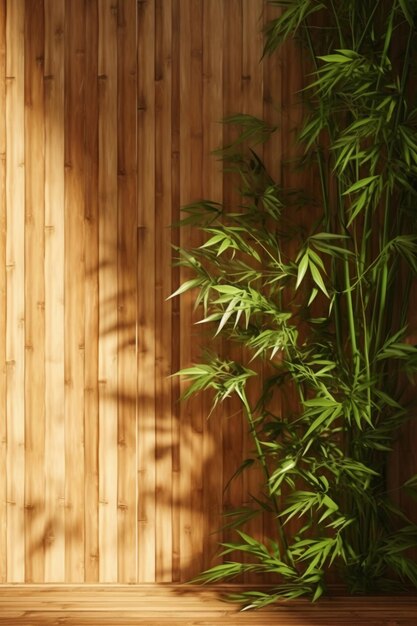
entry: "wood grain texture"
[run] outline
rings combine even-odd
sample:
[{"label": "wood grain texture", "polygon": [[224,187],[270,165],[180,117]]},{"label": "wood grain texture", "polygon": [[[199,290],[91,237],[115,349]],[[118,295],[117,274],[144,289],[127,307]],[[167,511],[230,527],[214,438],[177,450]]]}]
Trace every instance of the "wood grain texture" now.
[{"label": "wood grain texture", "polygon": [[98,152],[98,41],[99,34],[98,13],[98,0],[87,0],[85,7],[85,28],[86,46],[85,69],[85,94],[87,105],[85,111],[85,284],[85,321],[84,325],[85,349],[84,402],[85,456],[85,500],[87,504],[85,508],[85,582],[93,582],[99,579],[99,426],[98,348],[99,344],[99,222],[98,173],[99,169]]},{"label": "wood grain texture", "polygon": [[[231,0],[224,8],[223,34],[224,40],[227,44],[223,61],[223,118],[243,112],[242,89],[243,11],[242,0]],[[224,511],[229,512],[242,504],[245,498],[243,491],[243,478],[242,473],[231,482],[232,477],[244,458],[243,453],[247,428],[241,409],[241,402],[236,398],[228,398],[224,403],[222,412],[224,421],[223,450],[223,472],[224,484],[228,485],[223,498]],[[238,210],[240,198],[237,192],[239,181],[236,175],[223,172],[223,201],[228,210]],[[236,137],[237,129],[225,124],[223,140],[223,145],[228,145]],[[237,343],[230,349],[230,358],[238,360],[241,356],[241,350]],[[223,540],[228,541],[235,541],[235,536],[229,528],[224,531]],[[231,560],[241,557],[232,552]]]},{"label": "wood grain texture", "polygon": [[[203,146],[202,155],[202,196],[221,203],[223,195],[223,175],[221,165],[212,153],[223,144],[223,125],[219,122],[223,116],[223,57],[227,49],[223,37],[223,30],[216,25],[223,23],[225,3],[221,0],[204,3],[202,29],[203,52],[202,133]],[[215,556],[219,551],[218,542],[222,540],[222,535],[219,531],[223,524],[222,514],[224,477],[222,452],[223,446],[223,408],[218,406],[208,419],[203,420],[204,435],[203,444],[203,456],[206,460],[203,475],[202,495],[203,499],[203,565],[205,569],[215,564]],[[210,410],[207,399],[203,406],[203,416],[208,414]]]},{"label": "wood grain texture", "polygon": [[[259,96],[263,91],[263,82],[264,76],[260,65],[263,49],[262,22],[264,5],[262,0],[243,0],[242,7],[242,65],[241,78],[242,100],[242,110],[259,118],[263,118],[263,101]],[[263,476],[259,466],[253,465],[243,475],[242,487],[244,503],[253,507],[253,501],[248,494],[263,498],[259,486],[262,482]],[[256,407],[264,367],[261,361],[251,363],[251,368],[259,375],[259,380],[250,381],[248,387],[248,399],[252,407]],[[262,541],[263,530],[262,514],[248,521],[245,532]],[[245,426],[243,436],[243,459],[254,458],[255,454],[253,441],[249,428]],[[261,159],[265,159],[263,145],[258,145],[255,150]],[[243,580],[256,582],[256,575],[244,574]]]},{"label": "wood grain texture", "polygon": [[156,462],[155,367],[155,245],[155,47],[155,3],[148,0],[138,4],[138,108],[137,131],[138,169],[138,231],[137,281],[138,299],[137,322],[137,415],[138,422],[137,439],[138,507],[137,513],[138,559],[138,579],[147,582],[155,581],[156,575]]},{"label": "wood grain texture", "polygon": [[[283,60],[281,54],[264,57],[262,65],[263,75],[263,118],[272,126],[281,127],[281,108],[276,104],[281,102],[282,92],[282,70]],[[278,184],[282,184],[282,167],[281,163],[284,138],[279,129],[263,147],[264,158],[268,171]],[[273,515],[264,514],[263,525],[263,531],[264,539],[276,536],[276,521]],[[269,4],[263,10],[263,20],[264,24],[277,17],[280,9]],[[282,407],[281,399],[278,394],[274,394],[273,407],[276,415],[280,415]],[[273,582],[274,575],[266,575],[266,582]],[[264,371],[269,374],[267,367],[264,363]]]},{"label": "wood grain texture", "polygon": [[[172,224],[177,223],[180,218],[180,73],[180,17],[179,12],[180,0],[172,0],[171,73],[172,87],[171,100],[171,202]],[[180,541],[181,531],[179,515],[180,491],[181,486],[180,479],[180,404],[177,400],[180,396],[180,382],[178,377],[172,377],[171,382],[171,413],[172,435],[171,449],[172,459],[172,501],[173,505],[172,516],[172,582],[179,582],[181,578],[180,561]],[[169,301],[172,329],[170,350],[172,373],[177,372],[180,368],[181,321],[180,314],[180,298],[175,298]],[[171,228],[171,242],[174,249],[172,253],[171,282],[173,291],[178,288],[180,279],[180,269],[174,261],[176,257],[175,251],[178,247],[180,242],[179,228]]]},{"label": "wood grain texture", "polygon": [[64,122],[65,136],[65,262],[64,266],[65,286],[64,336],[65,404],[65,579],[69,582],[80,582],[84,580],[84,543],[85,537],[84,514],[84,383],[84,321],[85,317],[84,294],[85,268],[85,236],[84,223],[85,201],[85,157],[84,144],[85,122],[85,80],[84,76],[85,60],[85,9],[83,0],[65,0],[65,118]]},{"label": "wood grain texture", "polygon": [[25,156],[24,133],[24,30],[25,8],[24,0],[8,0],[7,6],[6,41],[7,48],[6,57],[7,61],[6,72],[7,89],[6,94],[6,144],[7,148],[6,179],[7,223],[6,260],[7,279],[6,346],[7,380],[6,400],[7,422],[7,578],[9,582],[20,582],[24,581],[25,549],[25,525],[24,502],[25,470],[25,274],[24,242],[25,232],[25,171],[24,166]]},{"label": "wood grain texture", "polygon": [[157,261],[155,265],[155,411],[157,442],[155,461],[156,474],[155,479],[156,568],[155,577],[158,582],[172,582],[172,566],[173,538],[172,519],[173,495],[172,482],[172,434],[173,418],[171,414],[171,381],[170,376],[173,372],[169,347],[172,341],[172,320],[167,318],[167,299],[172,292],[171,272],[172,258],[171,252],[172,194],[171,154],[172,142],[172,121],[171,117],[172,95],[172,20],[173,6],[171,0],[158,0],[155,4],[155,201],[155,253]]},{"label": "wood grain texture", "polygon": [[28,626],[34,624],[46,626],[63,623],[78,626],[106,625],[123,626],[223,626],[267,626],[275,624],[282,626],[332,626],[336,623],[347,626],[414,626],[417,619],[417,606],[416,597],[386,597],[356,598],[334,597],[323,600],[313,605],[302,600],[279,604],[269,608],[253,612],[239,612],[238,606],[222,601],[223,595],[237,589],[232,586],[222,586],[217,589],[167,585],[104,586],[88,585],[78,587],[66,585],[58,586],[15,585],[0,587],[0,624],[5,626],[11,623]]},{"label": "wood grain texture", "polygon": [[[202,3],[195,0],[180,1],[180,176],[180,205],[185,205],[194,199],[202,197],[201,177],[202,161],[202,24]],[[201,396],[197,396],[180,405],[180,499],[178,512],[180,521],[180,548],[181,580],[187,580],[198,573],[203,551],[202,533],[203,529],[203,509],[202,488],[204,465],[194,463],[193,450],[203,450],[204,443],[202,401]],[[198,334],[192,324],[198,319],[193,314],[193,302],[191,293],[187,293],[180,301],[180,315],[182,327],[180,342],[180,366],[185,367],[199,359],[199,343]],[[181,229],[180,238],[181,246],[186,247],[198,244],[198,233],[187,226]],[[181,268],[180,280],[185,282],[190,276],[188,270]],[[184,328],[189,328],[188,332],[184,332]]]},{"label": "wood grain texture", "polygon": [[118,561],[117,556],[117,530],[118,514],[117,510],[118,432],[118,405],[117,401],[118,355],[117,333],[118,323],[117,262],[117,242],[118,217],[117,194],[117,2],[106,0],[99,3],[99,44],[98,69],[99,91],[99,244],[99,405],[99,577],[104,582],[117,582]]},{"label": "wood grain texture", "polygon": [[45,478],[45,509],[46,523],[44,531],[45,549],[45,582],[63,582],[65,578],[65,505],[65,422],[64,315],[64,299],[65,283],[64,266],[65,256],[64,243],[65,239],[64,134],[64,32],[65,6],[64,0],[49,0],[44,4],[45,26],[44,92],[45,102],[45,264],[44,270],[45,290]]},{"label": "wood grain texture", "polygon": [[6,349],[5,340],[7,327],[6,318],[6,209],[6,81],[6,0],[1,0],[0,5],[0,335],[1,339],[0,344],[0,481],[0,583],[7,582],[7,483],[6,479],[7,457],[7,423],[6,400],[7,389],[6,374]]},{"label": "wood grain texture", "polygon": [[[302,113],[293,93],[301,87],[301,58],[292,43],[275,56],[260,63],[262,23],[278,11],[261,0],[0,0],[0,583],[164,583],[183,581],[216,562],[217,541],[232,538],[232,532],[218,533],[223,511],[248,502],[248,492],[256,492],[259,476],[256,471],[239,477],[224,494],[225,484],[252,448],[238,402],[226,402],[207,420],[209,399],[200,397],[184,405],[178,401],[185,384],[170,375],[200,358],[200,345],[212,339],[200,333],[191,295],[166,301],[188,273],[171,262],[176,255],[170,245],[199,245],[199,235],[191,228],[170,228],[180,217],[180,206],[205,197],[235,207],[240,203],[235,181],[210,152],[234,137],[234,131],[219,122],[224,116],[239,112],[261,115],[282,129],[262,151],[269,169],[279,181],[292,186],[300,182],[281,161],[294,156],[294,132]],[[401,453],[409,458],[399,471],[398,450],[391,485],[416,465],[411,431],[401,439]],[[60,623],[59,606],[45,617],[25,603],[25,623]],[[267,519],[252,521],[250,529],[257,537],[275,532]],[[194,617],[185,614],[182,623],[209,624],[211,618],[198,610]],[[175,623],[167,613],[145,623]],[[81,614],[74,603],[68,623],[74,623]],[[126,609],[126,624],[135,619]],[[111,611],[102,623],[113,623]]]},{"label": "wood grain texture", "polygon": [[25,14],[25,220],[25,324],[25,539],[25,581],[30,582],[43,582],[44,576],[45,486],[43,477],[45,438],[45,292],[44,269],[45,242],[44,185],[45,174],[44,143],[44,110],[43,67],[44,29],[43,0],[37,0],[27,4]]},{"label": "wood grain texture", "polygon": [[136,414],[136,338],[137,294],[136,271],[131,259],[137,259],[137,153],[136,134],[137,98],[137,69],[136,4],[135,0],[126,0],[119,4],[118,11],[117,51],[118,57],[118,153],[117,171],[118,175],[118,274],[117,278],[118,290],[118,383],[117,391],[118,403],[118,550],[119,556],[117,581],[129,583],[137,581],[137,536],[136,529],[137,521]]}]

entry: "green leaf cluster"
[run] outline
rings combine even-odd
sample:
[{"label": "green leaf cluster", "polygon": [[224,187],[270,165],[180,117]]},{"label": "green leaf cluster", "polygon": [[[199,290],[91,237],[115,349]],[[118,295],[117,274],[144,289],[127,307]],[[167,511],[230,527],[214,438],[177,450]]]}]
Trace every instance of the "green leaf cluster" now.
[{"label": "green leaf cluster", "polygon": [[[205,243],[191,250],[179,250],[179,264],[191,269],[194,276],[178,288],[174,296],[192,289],[204,322],[228,344],[235,341],[243,347],[239,363],[217,353],[181,372],[190,383],[185,397],[207,389],[214,393],[214,406],[234,394],[239,398],[254,442],[253,456],[236,469],[236,475],[258,463],[264,475],[262,497],[253,497],[253,507],[236,510],[226,527],[236,529],[236,542],[223,543],[223,562],[200,575],[198,581],[215,582],[249,572],[276,574],[275,591],[237,593],[233,599],[253,608],[304,594],[317,600],[326,589],[329,569],[336,570],[351,592],[367,593],[417,584],[417,564],[409,551],[417,546],[417,528],[395,503],[386,481],[389,455],[404,422],[415,417],[415,405],[404,398],[417,370],[417,347],[408,339],[416,330],[409,327],[410,292],[417,273],[417,96],[415,85],[417,61],[417,3],[413,0],[275,0],[280,14],[266,26],[265,54],[277,54],[284,40],[295,36],[310,58],[303,91],[305,122],[298,136],[304,152],[300,163],[314,170],[321,189],[308,203],[316,208],[315,222],[299,226],[294,215],[309,194],[285,189],[271,175],[258,150],[278,129],[249,115],[237,115],[225,121],[240,128],[239,138],[221,152],[226,170],[239,174],[242,204],[233,208],[205,201],[185,207],[184,223],[200,229]],[[258,512],[272,517],[276,533],[263,543],[245,532],[245,524]],[[414,498],[417,492],[417,478],[411,476],[402,488]],[[283,411],[279,400],[288,392],[295,400]],[[227,561],[229,554],[242,554],[242,561]],[[259,394],[247,393],[256,378]],[[251,364],[257,360],[265,364],[257,370]]]}]

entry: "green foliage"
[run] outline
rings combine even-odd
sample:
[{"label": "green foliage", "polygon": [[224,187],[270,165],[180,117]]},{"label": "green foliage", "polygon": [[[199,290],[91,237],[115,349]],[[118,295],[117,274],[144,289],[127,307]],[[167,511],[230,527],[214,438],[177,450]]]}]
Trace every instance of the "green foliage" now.
[{"label": "green foliage", "polygon": [[[236,470],[236,476],[257,462],[264,471],[263,498],[253,498],[253,506],[230,513],[225,527],[236,529],[237,541],[223,544],[223,556],[242,553],[242,562],[228,560],[199,575],[199,581],[214,582],[250,571],[277,575],[276,591],[240,593],[232,598],[252,608],[305,594],[316,600],[325,591],[328,568],[336,568],[352,592],[373,592],[409,584],[417,587],[417,565],[408,552],[417,545],[417,529],[393,503],[386,482],[387,459],[400,427],[414,415],[414,407],[404,401],[404,385],[414,381],[417,365],[417,347],[407,342],[410,287],[417,272],[417,93],[414,87],[417,53],[417,3],[413,0],[279,0],[271,2],[282,10],[266,29],[265,54],[273,54],[286,38],[296,36],[311,56],[304,92],[306,116],[299,138],[305,152],[303,160],[316,169],[322,196],[311,199],[317,208],[314,225],[296,226],[294,208],[304,197],[287,190],[272,178],[254,147],[268,140],[277,129],[249,115],[238,115],[226,121],[240,127],[240,137],[222,152],[226,168],[240,176],[242,204],[234,209],[206,201],[185,207],[185,223],[201,229],[205,243],[192,250],[180,250],[180,264],[193,270],[193,276],[174,295],[196,289],[196,305],[203,309],[202,323],[209,323],[227,342],[237,342],[243,346],[241,363],[215,354],[181,372],[191,382],[185,396],[211,389],[215,405],[234,393],[240,400],[254,440],[255,453]],[[277,533],[264,544],[243,531],[246,522],[259,512],[272,516]],[[248,381],[259,377],[250,364],[260,359],[264,364],[257,401],[249,402]],[[276,398],[288,388],[296,398],[290,411],[280,413]],[[403,487],[414,498],[417,493],[417,476],[412,476]]]}]

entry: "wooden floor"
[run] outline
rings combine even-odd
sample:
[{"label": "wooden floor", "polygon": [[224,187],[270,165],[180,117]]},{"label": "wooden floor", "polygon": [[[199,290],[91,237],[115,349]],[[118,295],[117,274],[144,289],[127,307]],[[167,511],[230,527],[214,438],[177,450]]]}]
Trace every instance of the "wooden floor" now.
[{"label": "wooden floor", "polygon": [[197,587],[165,585],[137,585],[133,586],[119,585],[85,585],[81,586],[59,585],[2,585],[0,589],[0,624],[6,626],[34,625],[57,626],[220,626],[326,626],[417,626],[417,597],[329,598],[312,605],[305,601],[297,601],[254,612],[240,612],[237,606],[223,602],[219,593],[229,589],[225,587],[213,589]]}]

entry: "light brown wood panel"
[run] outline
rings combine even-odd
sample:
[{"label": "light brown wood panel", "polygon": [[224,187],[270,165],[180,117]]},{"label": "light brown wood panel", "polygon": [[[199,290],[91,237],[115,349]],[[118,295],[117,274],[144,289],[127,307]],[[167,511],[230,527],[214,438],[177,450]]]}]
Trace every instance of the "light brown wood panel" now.
[{"label": "light brown wood panel", "polygon": [[85,69],[85,94],[87,105],[85,111],[85,293],[85,322],[84,326],[85,344],[85,375],[84,382],[85,388],[84,405],[85,453],[85,498],[87,505],[85,509],[85,582],[93,582],[99,580],[99,461],[98,455],[99,435],[98,348],[99,344],[99,259],[98,165],[98,47],[99,28],[98,19],[98,0],[87,0],[85,7],[85,28],[86,46]]},{"label": "light brown wood panel", "polygon": [[44,269],[45,291],[45,471],[45,511],[44,545],[45,557],[45,582],[63,582],[65,578],[65,505],[65,425],[64,314],[64,297],[65,285],[64,264],[65,256],[64,243],[65,239],[64,210],[65,205],[64,144],[64,25],[65,5],[64,0],[47,0],[44,5],[45,25],[44,78],[45,116],[45,265]]},{"label": "light brown wood panel", "polygon": [[137,124],[138,174],[138,232],[137,282],[138,298],[137,336],[137,418],[138,422],[137,439],[138,506],[137,518],[138,548],[138,577],[145,582],[155,581],[156,575],[156,465],[155,380],[155,253],[155,70],[155,2],[146,1],[138,3],[138,117]]},{"label": "light brown wood panel", "polygon": [[6,469],[7,491],[7,580],[11,582],[23,582],[25,575],[25,525],[24,502],[25,470],[25,309],[25,260],[24,256],[25,244],[25,176],[24,163],[25,159],[24,130],[24,29],[25,7],[24,0],[8,0],[7,5],[6,40],[6,79],[7,83],[6,98],[6,192],[7,214],[6,259],[7,280],[6,291],[6,343],[7,381],[6,399],[7,421],[7,465]]},{"label": "light brown wood panel", "polygon": [[172,451],[173,441],[172,437],[173,417],[171,413],[171,389],[172,383],[170,376],[172,369],[171,360],[172,322],[165,314],[172,304],[165,301],[173,291],[171,277],[172,253],[171,245],[172,201],[171,147],[172,143],[172,121],[171,117],[172,95],[172,24],[173,8],[171,0],[157,0],[155,4],[155,235],[155,253],[158,260],[155,264],[155,407],[157,442],[157,449],[155,457],[156,481],[155,491],[156,495],[155,509],[156,539],[156,581],[161,582],[172,582],[172,566],[173,539],[172,524]]},{"label": "light brown wood panel", "polygon": [[5,626],[11,624],[30,626],[35,624],[44,626],[62,623],[78,626],[165,626],[267,626],[277,624],[281,626],[333,626],[337,624],[350,626],[414,626],[417,619],[417,605],[415,597],[381,597],[359,598],[333,597],[312,605],[302,599],[257,611],[239,612],[239,606],[221,601],[223,594],[235,591],[237,587],[202,588],[167,585],[110,586],[86,585],[79,587],[64,585],[60,587],[54,586],[19,585],[0,587],[0,624]]},{"label": "light brown wood panel", "polygon": [[44,186],[45,171],[44,148],[44,75],[43,60],[44,38],[43,0],[35,0],[25,7],[25,248],[24,252],[26,265],[25,274],[25,429],[25,581],[30,582],[43,582],[44,575],[45,486],[43,477],[45,437],[45,293],[44,270],[45,241]]},{"label": "light brown wood panel", "polygon": [[136,459],[136,435],[137,431],[136,414],[136,340],[137,292],[136,271],[131,259],[137,259],[137,152],[136,148],[137,76],[136,0],[125,0],[119,4],[118,13],[117,49],[118,71],[118,159],[117,163],[118,183],[118,369],[118,553],[118,581],[128,583],[137,581],[137,542],[136,523],[137,518]]},{"label": "light brown wood panel", "polygon": [[118,404],[117,399],[118,353],[117,331],[118,325],[117,252],[118,208],[117,201],[117,14],[117,3],[110,0],[103,0],[99,5],[98,77],[99,83],[99,202],[98,206],[99,216],[99,364],[98,374],[99,381],[99,577],[104,582],[116,582],[118,573],[117,493],[118,453]]},{"label": "light brown wood panel", "polygon": [[[262,115],[282,129],[262,152],[275,177],[289,185],[298,182],[279,161],[292,156],[291,142],[301,114],[292,93],[300,87],[301,67],[293,44],[261,64],[261,24],[277,10],[258,0],[0,0],[0,399],[0,562],[0,582],[146,583],[183,581],[216,562],[217,542],[233,534],[213,532],[222,525],[221,512],[248,501],[248,491],[256,492],[259,474],[240,475],[224,495],[223,488],[242,460],[251,454],[251,442],[237,402],[226,402],[207,420],[209,401],[203,397],[182,405],[178,399],[184,384],[170,374],[200,358],[200,346],[212,338],[195,326],[192,296],[166,300],[188,273],[174,264],[171,244],[198,245],[200,238],[193,228],[169,228],[180,216],[180,206],[203,197],[237,207],[236,182],[210,153],[235,134],[219,122],[223,116],[239,112]],[[249,529],[257,535],[275,533],[268,520],[256,520]],[[197,614],[195,623],[210,623],[211,618]],[[409,468],[416,462],[411,452]]]},{"label": "light brown wood panel", "polygon": [[64,122],[65,140],[65,210],[64,226],[65,230],[65,264],[64,268],[65,284],[64,340],[65,398],[65,579],[69,582],[82,582],[84,578],[84,542],[85,536],[84,513],[84,360],[85,355],[84,340],[84,322],[85,318],[84,295],[85,267],[85,234],[84,230],[85,214],[85,156],[84,145],[85,123],[85,80],[84,76],[85,60],[85,16],[83,0],[65,0],[65,118]]},{"label": "light brown wood panel", "polygon": [[[6,122],[4,113],[6,109],[6,0],[1,0],[0,5],[0,113],[0,135],[0,338],[0,466],[0,476],[6,477],[7,460],[7,428],[6,395],[7,391],[6,376],[6,348],[4,339],[6,335],[6,238]],[[6,482],[4,478],[0,482],[0,584],[7,581],[7,563],[6,559],[7,549],[7,495]]]}]

